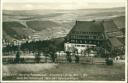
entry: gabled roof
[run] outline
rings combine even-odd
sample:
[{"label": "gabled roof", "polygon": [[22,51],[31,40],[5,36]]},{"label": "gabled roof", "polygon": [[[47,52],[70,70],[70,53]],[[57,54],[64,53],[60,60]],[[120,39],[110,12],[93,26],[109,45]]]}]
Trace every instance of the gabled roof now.
[{"label": "gabled roof", "polygon": [[110,41],[113,47],[120,47],[124,45],[115,37],[111,38],[109,38]]},{"label": "gabled roof", "polygon": [[113,18],[114,23],[116,24],[119,29],[125,28],[125,16],[121,16]]},{"label": "gabled roof", "polygon": [[114,20],[104,20],[103,23],[104,28],[105,32],[111,32],[118,31],[119,30],[116,25],[113,21]]},{"label": "gabled roof", "polygon": [[73,31],[82,32],[103,32],[104,30],[104,28],[101,22],[93,21],[76,21],[76,23],[71,31],[72,33],[72,31],[75,32]]}]

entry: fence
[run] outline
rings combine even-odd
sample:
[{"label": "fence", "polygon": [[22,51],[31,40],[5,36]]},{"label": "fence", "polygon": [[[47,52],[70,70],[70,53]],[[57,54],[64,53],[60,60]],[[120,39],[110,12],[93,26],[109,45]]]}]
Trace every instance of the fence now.
[{"label": "fence", "polygon": [[[60,64],[69,63],[76,63],[91,64],[103,64],[106,62],[104,60],[100,61],[96,60],[95,57],[81,56],[79,56],[79,60],[77,63],[76,60],[75,56],[71,56],[71,62],[69,62],[65,56],[57,56],[57,58],[56,58],[54,63],[62,63]],[[31,63],[36,63],[35,58],[35,56],[23,56],[21,57],[20,58],[19,64],[20,63],[24,64]],[[15,56],[3,56],[3,60],[2,58],[3,64],[15,64]],[[53,63],[51,58],[49,57],[41,56],[39,62],[40,63]]]}]

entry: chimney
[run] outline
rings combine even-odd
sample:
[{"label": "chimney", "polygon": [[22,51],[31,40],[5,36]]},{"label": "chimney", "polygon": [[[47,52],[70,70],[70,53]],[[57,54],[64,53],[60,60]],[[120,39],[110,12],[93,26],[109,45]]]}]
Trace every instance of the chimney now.
[{"label": "chimney", "polygon": [[78,23],[77,19],[76,21],[76,25]]},{"label": "chimney", "polygon": [[95,20],[91,21],[94,22],[95,22]]}]

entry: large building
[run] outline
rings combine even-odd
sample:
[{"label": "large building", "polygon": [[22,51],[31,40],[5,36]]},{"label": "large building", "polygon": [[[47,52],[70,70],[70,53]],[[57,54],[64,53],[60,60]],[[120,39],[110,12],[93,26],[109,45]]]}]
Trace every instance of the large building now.
[{"label": "large building", "polygon": [[71,51],[75,48],[77,49],[80,54],[83,50],[85,50],[89,47],[96,47],[94,46],[103,47],[105,46],[106,39],[106,36],[104,32],[104,28],[103,23],[102,21],[96,21],[92,20],[94,21],[76,21],[76,23],[67,36],[66,35],[65,42],[65,46],[64,44],[65,48],[65,51]]},{"label": "large building", "polygon": [[125,33],[124,33],[120,30],[118,26],[120,24],[115,24],[115,22],[113,20],[109,19],[108,20],[104,20],[103,24],[104,26],[104,30],[108,39],[110,44],[111,50],[120,49],[120,50],[124,50],[125,42]]}]

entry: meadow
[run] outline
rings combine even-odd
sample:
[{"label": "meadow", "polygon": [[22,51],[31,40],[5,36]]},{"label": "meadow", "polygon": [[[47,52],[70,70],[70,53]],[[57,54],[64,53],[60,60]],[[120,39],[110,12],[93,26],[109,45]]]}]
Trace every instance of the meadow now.
[{"label": "meadow", "polygon": [[125,64],[123,63],[114,63],[114,65],[110,66],[109,66],[105,64],[75,64],[67,63],[63,64],[47,63],[41,63],[37,64],[38,63],[34,64],[11,64],[3,65],[3,80],[68,80],[72,80],[93,81],[124,81],[125,77]]}]

